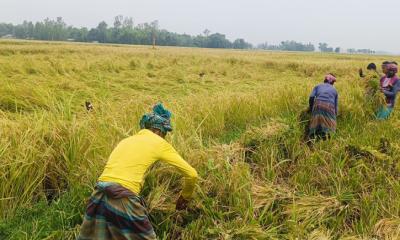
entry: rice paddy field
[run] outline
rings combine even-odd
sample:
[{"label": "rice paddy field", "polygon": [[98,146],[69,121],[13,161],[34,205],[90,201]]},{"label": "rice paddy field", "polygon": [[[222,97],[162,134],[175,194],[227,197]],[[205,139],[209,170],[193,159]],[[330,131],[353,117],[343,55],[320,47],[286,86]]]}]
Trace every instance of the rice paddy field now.
[{"label": "rice paddy field", "polygon": [[[194,49],[190,48],[153,48],[144,46],[133,46],[7,41],[0,41],[0,239],[75,239],[78,233],[87,200],[112,150],[120,140],[138,131],[139,118],[160,100],[173,112],[174,131],[168,138],[186,160],[198,170],[200,177],[195,196],[187,211],[175,211],[175,203],[181,187],[181,175],[168,165],[156,164],[148,174],[142,194],[148,203],[153,225],[160,239],[388,239],[400,239],[400,142],[400,115],[397,108],[389,121],[376,121],[373,116],[373,110],[364,99],[364,89],[357,70],[371,62],[379,63],[385,60],[400,60],[393,57],[379,56]],[[314,86],[322,81],[326,72],[334,72],[338,78],[339,105],[338,132],[331,140],[317,143],[310,147],[303,142],[305,120],[301,114],[307,107],[309,94]],[[96,109],[88,113],[83,105],[88,99]]]}]

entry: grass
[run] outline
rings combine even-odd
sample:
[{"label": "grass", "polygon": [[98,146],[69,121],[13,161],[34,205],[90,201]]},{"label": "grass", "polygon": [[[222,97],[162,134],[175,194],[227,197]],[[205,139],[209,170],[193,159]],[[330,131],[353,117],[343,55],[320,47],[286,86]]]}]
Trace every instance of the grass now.
[{"label": "grass", "polygon": [[[357,69],[372,61],[379,63],[388,58],[384,56],[344,55],[309,53],[261,52],[180,48],[159,48],[155,50],[146,47],[11,41],[0,41],[0,239],[74,239],[78,233],[87,198],[112,149],[121,139],[138,131],[138,120],[156,101],[163,101],[174,114],[175,130],[168,139],[198,171],[201,177],[189,211],[174,212],[174,203],[180,191],[180,175],[168,165],[157,164],[148,175],[142,194],[147,200],[156,232],[161,239],[395,239],[399,237],[400,187],[398,180],[400,148],[398,141],[400,116],[397,110],[388,122],[374,121],[365,103]],[[302,143],[303,126],[299,115],[307,107],[308,95],[314,85],[320,82],[326,72],[334,72],[338,77],[337,87],[340,100],[338,131],[331,141],[317,143],[312,150]],[[87,99],[93,102],[96,111],[87,114],[82,105]],[[45,201],[50,189],[56,199],[49,204]],[[385,138],[385,151],[380,153],[381,138]]]}]

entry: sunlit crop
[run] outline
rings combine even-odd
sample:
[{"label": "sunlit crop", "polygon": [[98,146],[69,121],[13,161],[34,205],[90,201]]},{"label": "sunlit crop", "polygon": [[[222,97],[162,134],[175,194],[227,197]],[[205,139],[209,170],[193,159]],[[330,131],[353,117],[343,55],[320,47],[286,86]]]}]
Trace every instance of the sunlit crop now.
[{"label": "sunlit crop", "polygon": [[[195,196],[188,211],[175,212],[174,205],[180,191],[180,175],[170,166],[157,163],[148,175],[142,194],[147,201],[156,232],[161,239],[335,239],[400,239],[400,185],[399,181],[400,161],[400,115],[397,108],[389,121],[375,121],[364,98],[364,91],[357,70],[371,62],[379,63],[393,57],[377,56],[193,49],[189,48],[156,48],[146,47],[11,41],[0,41],[0,239],[74,239],[78,232],[87,199],[111,151],[120,140],[138,131],[138,119],[158,101],[162,101],[173,113],[174,131],[168,138],[186,160],[197,169],[201,177]],[[330,141],[316,143],[312,148],[303,143],[304,123],[301,116],[308,103],[308,96],[314,85],[321,82],[326,72],[334,72],[338,78],[339,105],[338,132]],[[84,105],[88,99],[94,106],[94,111],[87,112]]]}]

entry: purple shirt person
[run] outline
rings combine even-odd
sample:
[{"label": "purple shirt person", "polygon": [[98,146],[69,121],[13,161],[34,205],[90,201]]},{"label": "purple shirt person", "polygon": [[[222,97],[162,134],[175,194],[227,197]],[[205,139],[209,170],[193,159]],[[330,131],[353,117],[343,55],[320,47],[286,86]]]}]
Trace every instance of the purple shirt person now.
[{"label": "purple shirt person", "polygon": [[337,91],[333,86],[332,84],[325,81],[324,83],[320,84],[315,87],[314,88],[310,96],[309,105],[309,106],[312,111],[314,104],[316,100],[330,103],[334,105],[336,110],[336,114],[338,114],[338,95]]},{"label": "purple shirt person", "polygon": [[380,82],[382,91],[385,95],[386,97],[386,101],[389,107],[393,108],[395,104],[397,93],[400,89],[400,81],[397,75],[396,75],[398,70],[397,65],[393,64],[389,64],[387,67],[387,74],[382,78]]},{"label": "purple shirt person", "polygon": [[392,63],[393,64],[388,64],[386,67],[386,74],[385,76],[381,78],[380,84],[381,90],[385,96],[386,100],[386,106],[381,106],[376,115],[377,119],[380,120],[384,120],[389,118],[394,108],[396,99],[397,93],[400,89],[400,81],[396,74],[397,74],[398,70],[398,68],[396,64]]},{"label": "purple shirt person", "polygon": [[313,90],[310,96],[309,101],[309,107],[312,113],[311,119],[309,127],[309,135],[308,133],[310,139],[328,139],[331,133],[336,131],[336,119],[338,111],[338,94],[336,90],[333,86],[336,81],[336,77],[332,74],[327,74],[324,79],[324,83],[317,85]]}]

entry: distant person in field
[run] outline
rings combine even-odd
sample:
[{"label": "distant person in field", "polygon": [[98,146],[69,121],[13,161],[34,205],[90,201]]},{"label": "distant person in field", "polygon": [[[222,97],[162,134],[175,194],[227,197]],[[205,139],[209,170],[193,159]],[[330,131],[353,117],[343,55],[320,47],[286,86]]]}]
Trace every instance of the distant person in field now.
[{"label": "distant person in field", "polygon": [[145,174],[154,163],[158,161],[162,161],[175,167],[185,176],[185,183],[181,195],[178,200],[176,206],[176,210],[181,210],[186,208],[194,190],[198,177],[196,170],[189,165],[165,139],[168,132],[173,131],[170,122],[171,113],[160,104],[157,104],[153,109],[152,113],[145,114],[140,121],[141,130],[136,134],[121,141],[112,152],[103,172],[99,178],[94,191],[89,201],[81,228],[80,235],[78,239],[82,240],[87,239],[105,240],[110,239],[124,239],[128,240],[139,239],[156,239],[156,235],[150,222],[145,203],[140,194],[144,179]]},{"label": "distant person in field", "polygon": [[379,76],[379,73],[377,71],[377,67],[375,63],[369,63],[367,67],[367,72],[365,75],[363,70],[361,67],[359,70],[359,74],[361,78],[365,78],[366,77],[370,74],[375,74],[373,75],[378,74]]},{"label": "distant person in field", "polygon": [[330,135],[330,134],[335,132],[337,124],[336,121],[338,110],[338,94],[336,90],[333,86],[336,81],[336,77],[331,73],[326,75],[324,79],[324,83],[317,85],[313,90],[309,98],[309,109],[311,112],[311,119],[309,127],[309,139],[327,139]]},{"label": "distant person in field", "polygon": [[369,114],[374,115],[375,115],[376,111],[383,105],[385,101],[385,97],[384,96],[380,89],[380,81],[381,77],[379,72],[377,71],[377,67],[374,63],[371,63],[367,65],[367,70],[365,74],[363,72],[361,68],[360,71],[360,77],[362,77],[362,86],[365,90],[365,109]]},{"label": "distant person in field", "polygon": [[396,99],[397,93],[400,89],[400,83],[399,79],[397,75],[398,70],[398,66],[394,63],[391,63],[386,65],[386,72],[385,76],[381,78],[380,83],[380,87],[382,92],[385,96],[385,104],[381,106],[377,114],[377,119],[382,120],[388,119],[390,116],[392,112],[395,105],[395,101]]},{"label": "distant person in field", "polygon": [[361,68],[360,71],[360,77],[364,80],[363,83],[364,86],[366,91],[366,95],[372,95],[377,91],[379,91],[379,82],[381,77],[380,76],[379,72],[377,71],[377,67],[375,63],[372,63],[368,64],[366,73],[363,72]]},{"label": "distant person in field", "polygon": [[367,76],[372,74],[373,75],[379,74],[377,70],[377,67],[375,63],[369,63],[367,66],[367,72],[365,73],[364,74],[363,69],[360,69],[359,72],[360,77],[363,78],[367,77]]}]

